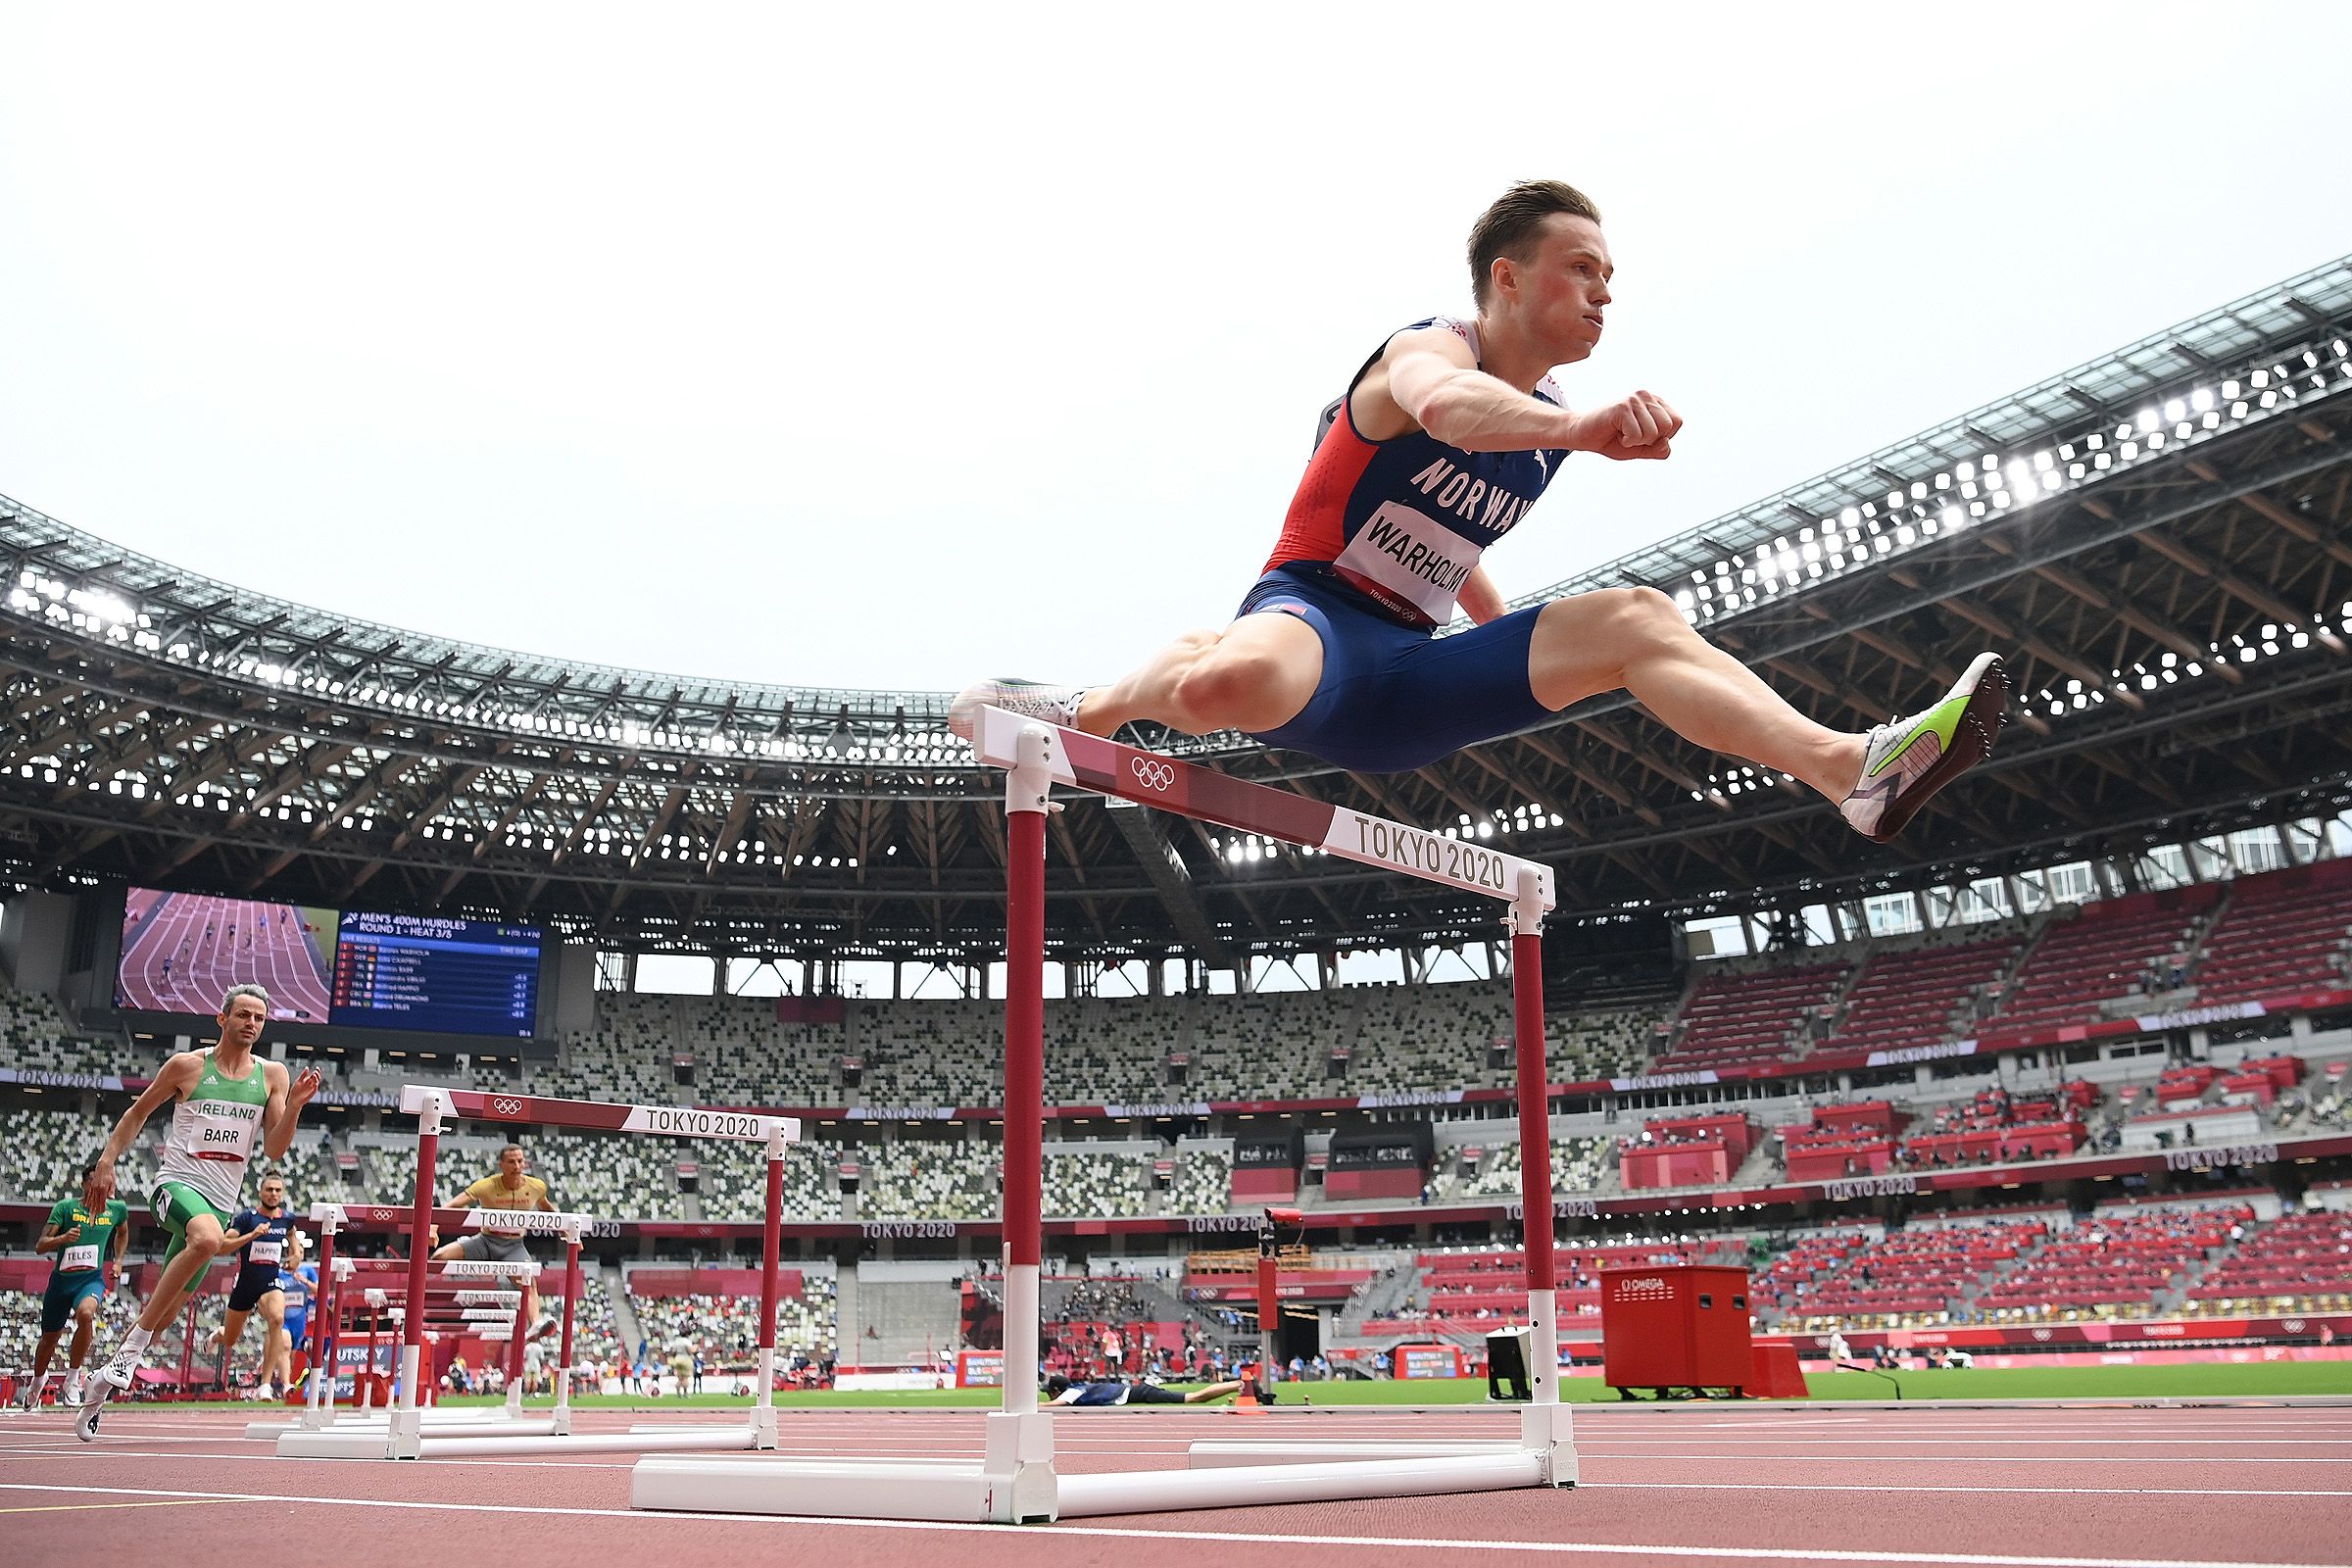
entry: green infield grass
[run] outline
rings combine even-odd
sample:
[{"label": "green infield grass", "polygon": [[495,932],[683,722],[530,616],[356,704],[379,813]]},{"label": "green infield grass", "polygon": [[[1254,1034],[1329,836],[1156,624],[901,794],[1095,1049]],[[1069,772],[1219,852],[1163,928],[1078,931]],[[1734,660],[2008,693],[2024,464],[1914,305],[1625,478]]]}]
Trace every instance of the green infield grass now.
[{"label": "green infield grass", "polygon": [[[2178,1399],[2352,1395],[2352,1362],[2192,1363],[2180,1365],[1988,1369],[1900,1370],[1886,1375],[1848,1371],[1809,1376],[1811,1398],[1822,1401],[1889,1399],[1920,1400],[2123,1398],[2128,1399]],[[1483,1380],[1341,1381],[1278,1385],[1278,1405],[1355,1406],[1480,1403],[1487,1397]],[[778,1406],[825,1408],[994,1408],[1001,1402],[996,1390],[787,1392],[777,1395]],[[709,1393],[684,1398],[599,1395],[575,1397],[575,1407],[654,1410],[742,1407],[749,1398]],[[1563,1396],[1574,1402],[1618,1402],[1619,1396],[1594,1377],[1563,1379]],[[495,1405],[496,1397],[451,1397],[442,1403]],[[529,1401],[535,1408],[553,1402],[544,1398]]]}]

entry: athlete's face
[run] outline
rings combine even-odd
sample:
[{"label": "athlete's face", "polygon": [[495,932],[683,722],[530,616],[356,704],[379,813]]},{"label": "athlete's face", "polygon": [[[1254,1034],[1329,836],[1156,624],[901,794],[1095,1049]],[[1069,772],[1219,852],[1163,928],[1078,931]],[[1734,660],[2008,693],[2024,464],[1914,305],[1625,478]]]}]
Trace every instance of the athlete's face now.
[{"label": "athlete's face", "polygon": [[259,1192],[263,1208],[275,1209],[282,1207],[285,1201],[285,1189],[282,1182],[273,1178],[264,1182]]},{"label": "athlete's face", "polygon": [[1496,277],[1510,306],[1555,364],[1575,363],[1589,357],[1601,337],[1614,265],[1598,225],[1588,219],[1556,213],[1546,219],[1542,236],[1524,262],[1509,263],[1507,275]]},{"label": "athlete's face", "polygon": [[527,1167],[527,1156],[519,1150],[509,1150],[502,1154],[500,1162],[501,1171],[508,1185],[512,1186],[519,1183],[525,1175]]},{"label": "athlete's face", "polygon": [[221,1030],[221,1043],[249,1050],[258,1040],[266,1020],[266,1009],[256,997],[240,996],[218,1017]]}]

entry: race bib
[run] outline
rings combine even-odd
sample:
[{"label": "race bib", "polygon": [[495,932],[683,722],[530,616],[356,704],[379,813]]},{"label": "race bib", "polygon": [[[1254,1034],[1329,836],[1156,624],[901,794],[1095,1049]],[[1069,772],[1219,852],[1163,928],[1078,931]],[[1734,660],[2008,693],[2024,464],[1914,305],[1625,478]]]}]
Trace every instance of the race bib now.
[{"label": "race bib", "polygon": [[71,1271],[85,1271],[97,1269],[100,1265],[101,1247],[96,1244],[70,1246],[64,1250],[62,1268]]},{"label": "race bib", "polygon": [[1386,501],[1376,510],[1334,563],[1343,575],[1366,580],[1441,626],[1453,616],[1456,593],[1478,562],[1482,547],[1411,508]]},{"label": "race bib", "polygon": [[275,1265],[281,1261],[285,1245],[281,1241],[271,1238],[262,1238],[251,1242],[247,1258],[251,1263]]}]

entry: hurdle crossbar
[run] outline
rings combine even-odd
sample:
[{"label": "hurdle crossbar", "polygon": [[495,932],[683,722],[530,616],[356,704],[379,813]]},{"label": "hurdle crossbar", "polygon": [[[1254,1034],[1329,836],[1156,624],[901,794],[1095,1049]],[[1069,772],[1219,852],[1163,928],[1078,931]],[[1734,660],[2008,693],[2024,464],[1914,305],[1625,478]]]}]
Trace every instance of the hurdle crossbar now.
[{"label": "hurdle crossbar", "polygon": [[[619,1446],[572,1435],[569,1404],[582,1237],[593,1222],[582,1216],[480,1209],[439,1210],[434,1203],[440,1135],[444,1122],[452,1119],[764,1145],[766,1156],[766,1206],[763,1225],[761,1322],[755,1403],[745,1424],[681,1429],[635,1447],[763,1449],[777,1446],[774,1388],[784,1149],[801,1135],[797,1118],[694,1107],[625,1104],[404,1084],[399,1107],[417,1118],[418,1153],[414,1204],[405,1209],[368,1210],[368,1223],[409,1233],[405,1298],[425,1301],[430,1265],[424,1241],[444,1213],[477,1230],[522,1234],[554,1231],[564,1237],[566,1284],[554,1413],[543,1421],[511,1420],[484,1431],[428,1425],[420,1405],[424,1364],[425,1312],[405,1313],[398,1400],[380,1429],[341,1430],[299,1427],[276,1436],[280,1455],[330,1458],[416,1458],[488,1452],[568,1451],[579,1446]],[[517,1305],[510,1388],[518,1386],[524,1327]],[[518,1394],[510,1397],[510,1415],[519,1415]]]},{"label": "hurdle crossbar", "polygon": [[[972,743],[979,760],[1006,771],[1007,862],[1003,1225],[1005,1283],[1003,1408],[988,1415],[983,1455],[975,1465],[847,1458],[820,1461],[646,1457],[632,1469],[632,1505],[670,1510],[1012,1523],[1118,1513],[1576,1485],[1577,1465],[1568,1407],[1559,1401],[1552,1189],[1542,986],[1541,925],[1557,888],[1551,868],[1477,845],[1222,775],[1195,764],[992,708],[979,713]],[[1278,1444],[1244,1452],[1216,1444],[1193,1444],[1187,1470],[1061,1476],[1056,1472],[1053,1413],[1039,1406],[1038,1347],[1042,1214],[1043,993],[1046,820],[1056,784],[1262,835],[1504,902],[1510,929],[1534,1401],[1521,1412],[1520,1441],[1434,1453],[1426,1445],[1366,1454],[1357,1445]],[[1261,1328],[1274,1320],[1261,1299]]]}]

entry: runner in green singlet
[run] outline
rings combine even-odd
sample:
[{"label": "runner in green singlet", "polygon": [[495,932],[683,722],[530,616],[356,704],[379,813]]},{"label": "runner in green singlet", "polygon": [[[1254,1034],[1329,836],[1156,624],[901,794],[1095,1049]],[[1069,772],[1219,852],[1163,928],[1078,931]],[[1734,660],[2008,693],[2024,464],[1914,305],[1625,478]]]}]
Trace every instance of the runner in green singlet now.
[{"label": "runner in green singlet", "polygon": [[58,1254],[44,1297],[31,1377],[23,1399],[24,1410],[38,1409],[54,1354],[70,1321],[74,1331],[62,1402],[71,1409],[82,1401],[83,1372],[91,1347],[97,1310],[108,1287],[108,1271],[118,1267],[128,1240],[127,1205],[119,1199],[93,1198],[95,1161],[82,1169],[80,1193],[54,1204],[35,1252]]},{"label": "runner in green singlet", "polygon": [[95,1163],[92,1193],[112,1197],[115,1166],[156,1109],[174,1102],[151,1202],[157,1221],[172,1235],[161,1277],[137,1325],[95,1378],[74,1431],[84,1442],[94,1439],[106,1398],[131,1386],[152,1338],[174,1322],[224,1243],[229,1219],[240,1205],[244,1176],[257,1149],[275,1161],[290,1148],[301,1109],[319,1088],[319,1074],[309,1067],[291,1079],[284,1064],[253,1055],[270,1010],[269,994],[257,985],[238,985],[225,992],[218,1021],[221,1032],[214,1048],[174,1054],[118,1123]]}]

